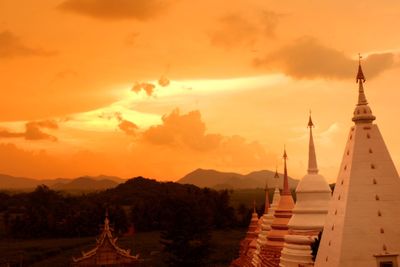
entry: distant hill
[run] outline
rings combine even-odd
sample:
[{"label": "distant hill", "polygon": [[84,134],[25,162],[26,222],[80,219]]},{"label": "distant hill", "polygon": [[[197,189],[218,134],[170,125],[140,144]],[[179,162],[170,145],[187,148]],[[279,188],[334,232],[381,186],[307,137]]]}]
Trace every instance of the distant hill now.
[{"label": "distant hill", "polygon": [[[217,189],[240,189],[263,188],[265,187],[265,183],[268,182],[269,187],[274,187],[277,182],[274,176],[275,172],[267,170],[256,171],[245,175],[240,174],[236,173],[226,172],[221,172],[214,170],[210,170],[198,169],[188,174],[176,182],[183,184],[192,184],[201,187],[207,187]],[[289,188],[295,189],[299,181],[293,178],[289,177]],[[279,174],[280,178],[278,180],[279,187],[282,188],[283,182],[283,174]]]},{"label": "distant hill", "polygon": [[102,175],[93,177],[89,176],[85,176],[71,179],[67,178],[45,179],[41,180],[23,177],[16,177],[8,175],[0,174],[0,189],[13,190],[31,190],[35,188],[39,185],[44,184],[51,188],[58,190],[82,190],[87,191],[87,189],[92,190],[101,190],[111,188],[116,186],[126,180],[118,177],[112,176],[108,176]]},{"label": "distant hill", "polygon": [[108,179],[97,180],[92,178],[86,177],[79,177],[81,178],[72,179],[74,180],[64,183],[58,183],[51,186],[52,189],[60,191],[96,191],[103,190],[116,187],[119,183],[116,182]]}]

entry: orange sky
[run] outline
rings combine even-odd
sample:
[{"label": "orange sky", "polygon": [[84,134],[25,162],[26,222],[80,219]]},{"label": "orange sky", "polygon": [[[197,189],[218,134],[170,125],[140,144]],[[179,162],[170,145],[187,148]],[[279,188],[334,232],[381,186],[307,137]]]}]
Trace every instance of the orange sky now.
[{"label": "orange sky", "polygon": [[299,179],[307,171],[307,124],[309,108],[313,110],[315,140],[320,171],[331,181],[335,181],[357,97],[355,78],[358,53],[364,54],[363,65],[367,80],[365,87],[367,97],[396,165],[400,163],[399,125],[397,121],[400,77],[400,35],[394,31],[400,23],[400,2],[392,0],[376,1],[333,1],[301,0],[295,1],[145,0],[27,0],[21,1],[0,0],[0,173],[39,178],[69,177],[104,174],[132,177],[140,175],[163,180],[175,180],[197,168],[207,168],[244,173],[256,170],[282,168],[281,156],[284,143],[289,155],[289,174]]}]

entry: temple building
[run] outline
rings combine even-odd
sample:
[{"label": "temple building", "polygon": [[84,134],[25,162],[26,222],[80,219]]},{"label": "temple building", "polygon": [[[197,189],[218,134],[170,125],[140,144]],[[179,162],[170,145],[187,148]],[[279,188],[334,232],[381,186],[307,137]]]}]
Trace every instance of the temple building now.
[{"label": "temple building", "polygon": [[258,227],[258,222],[259,220],[258,215],[256,211],[255,203],[254,201],[253,210],[253,211],[250,223],[247,233],[245,237],[241,242],[240,244],[240,248],[239,257],[232,262],[231,265],[233,267],[241,267],[252,266],[252,261],[253,255],[256,249],[254,240],[255,241],[257,239],[258,233],[257,231]]},{"label": "temple building", "polygon": [[310,114],[308,125],[309,131],[309,148],[308,167],[307,174],[301,180],[296,189],[296,203],[293,209],[291,218],[288,224],[289,231],[285,238],[285,244],[281,254],[280,266],[285,267],[313,266],[314,263],[312,254],[311,245],[315,240],[323,229],[328,211],[329,202],[331,197],[331,190],[328,183],[324,177],[318,174],[318,169],[312,130],[314,125]]},{"label": "temple building", "polygon": [[110,227],[109,223],[108,214],[106,214],[103,229],[98,239],[95,247],[89,251],[85,252],[82,252],[82,256],[78,258],[73,258],[72,262],[72,266],[77,267],[114,266],[122,267],[133,266],[139,266],[139,255],[134,256],[130,254],[130,250],[126,250],[119,247],[116,242],[118,238],[114,238],[112,234],[113,229]]},{"label": "temple building", "polygon": [[374,122],[375,118],[368,104],[364,91],[365,78],[360,63],[356,79],[358,86],[358,102],[354,111],[354,115],[352,119],[354,123],[350,130],[345,148],[343,157],[335,187],[317,256],[315,266],[322,267],[367,267],[388,267],[399,266],[400,240],[400,179],[378,127]]},{"label": "temple building", "polygon": [[268,184],[266,184],[265,194],[265,207],[264,214],[260,217],[261,225],[261,229],[256,240],[256,250],[254,253],[252,261],[253,266],[261,266],[262,260],[260,253],[263,248],[266,244],[267,240],[267,234],[271,229],[271,225],[274,218],[275,209],[276,209],[279,203],[280,197],[280,192],[279,188],[278,183],[279,176],[277,170],[276,170],[274,178],[277,180],[273,196],[273,200],[271,206],[269,200],[269,193]]},{"label": "temple building", "polygon": [[287,158],[286,149],[283,156],[284,160],[284,181],[282,194],[281,194],[279,203],[275,211],[274,215],[274,219],[271,225],[271,229],[267,235],[267,240],[265,245],[260,252],[260,257],[262,262],[260,266],[276,267],[279,266],[281,252],[283,248],[284,244],[284,238],[288,233],[288,224],[290,219],[292,215],[292,210],[294,206],[294,202],[289,188],[287,170],[287,163],[286,165]]}]

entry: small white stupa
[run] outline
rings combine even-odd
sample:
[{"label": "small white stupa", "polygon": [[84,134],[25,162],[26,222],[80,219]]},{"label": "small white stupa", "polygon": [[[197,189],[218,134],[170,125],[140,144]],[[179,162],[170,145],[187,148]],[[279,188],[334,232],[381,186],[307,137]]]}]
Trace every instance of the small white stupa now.
[{"label": "small white stupa", "polygon": [[262,247],[266,245],[267,239],[267,234],[271,229],[271,225],[274,219],[274,214],[280,200],[280,194],[278,182],[279,176],[277,170],[276,170],[274,178],[276,179],[276,184],[273,196],[273,200],[270,206],[269,199],[269,194],[268,183],[266,186],[265,193],[266,191],[265,200],[265,208],[264,213],[260,219],[261,221],[261,230],[258,236],[257,241],[256,251],[254,253],[252,262],[254,266],[261,266],[262,258],[261,260],[260,254]]},{"label": "small white stupa", "polygon": [[[363,85],[365,81],[361,66],[359,65],[357,80],[359,88],[358,103],[354,111],[353,121],[355,125],[351,127],[327,217],[315,264],[320,267],[399,267],[400,239],[400,178],[377,125],[373,123],[375,117],[372,113],[365,96]],[[396,121],[396,115],[392,118]]]},{"label": "small white stupa", "polygon": [[288,235],[285,236],[285,244],[281,255],[280,266],[285,267],[312,266],[313,264],[311,245],[323,229],[328,211],[329,202],[331,197],[331,190],[328,183],[324,177],[318,174],[318,170],[315,150],[312,132],[314,125],[310,115],[308,124],[309,130],[309,154],[307,174],[302,178],[297,187],[296,192],[296,196],[297,200],[294,208],[292,212],[292,216],[288,224],[289,230]]}]

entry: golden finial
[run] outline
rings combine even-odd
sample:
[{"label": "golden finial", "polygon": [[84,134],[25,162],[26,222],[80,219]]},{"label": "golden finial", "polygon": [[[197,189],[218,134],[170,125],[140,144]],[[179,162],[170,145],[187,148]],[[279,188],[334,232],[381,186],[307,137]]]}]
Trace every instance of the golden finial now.
[{"label": "golden finial", "polygon": [[358,54],[359,56],[359,65],[358,72],[356,77],[356,81],[357,83],[360,82],[364,83],[366,80],[362,70],[361,63],[361,61],[362,57],[360,53]]},{"label": "golden finial", "polygon": [[310,108],[309,113],[309,117],[308,128],[310,128],[314,127],[314,125],[312,121],[311,114],[312,113]]}]

